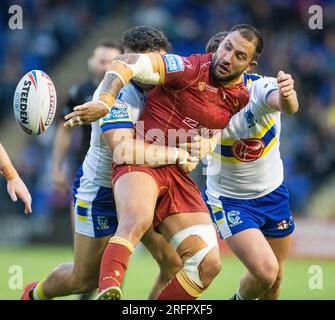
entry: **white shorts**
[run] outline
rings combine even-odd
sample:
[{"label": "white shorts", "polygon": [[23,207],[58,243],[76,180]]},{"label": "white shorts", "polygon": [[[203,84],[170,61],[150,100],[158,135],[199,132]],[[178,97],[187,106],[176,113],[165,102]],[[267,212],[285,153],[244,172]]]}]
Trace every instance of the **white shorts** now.
[{"label": "white shorts", "polygon": [[73,189],[73,195],[75,215],[75,232],[90,237],[98,238],[102,237],[111,236],[115,233],[118,225],[115,205],[112,188],[100,186],[92,182],[85,177],[82,167],[80,167],[74,182]]}]

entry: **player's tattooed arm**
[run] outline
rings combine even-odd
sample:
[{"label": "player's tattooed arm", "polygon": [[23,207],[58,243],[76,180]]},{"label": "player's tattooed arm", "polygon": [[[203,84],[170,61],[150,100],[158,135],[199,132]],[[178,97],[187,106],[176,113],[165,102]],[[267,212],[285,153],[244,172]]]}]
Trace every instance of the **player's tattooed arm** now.
[{"label": "player's tattooed arm", "polygon": [[122,88],[124,86],[132,79],[144,84],[160,85],[164,83],[165,77],[165,70],[162,56],[158,53],[142,54],[136,54],[134,53],[117,56],[109,66],[102,83],[99,98],[97,101],[88,102],[83,105],[75,107],[73,112],[65,116],[65,127],[73,127],[79,125],[87,124],[95,121],[105,116],[111,109],[117,96]]},{"label": "player's tattooed arm", "polygon": [[299,103],[298,101],[297,94],[294,87],[294,81],[291,75],[283,72],[284,71],[279,71],[277,76],[278,90],[273,91],[269,96],[267,100],[268,106],[275,111],[279,111],[286,114],[292,114],[298,111],[299,107]]},{"label": "player's tattooed arm", "polygon": [[140,54],[132,53],[130,54],[126,54],[116,57],[109,67],[102,84],[101,95],[100,93],[99,99],[106,103],[108,106],[112,107],[115,99],[121,88],[125,85],[132,79],[144,84],[151,84],[153,85],[162,84],[164,80],[165,71],[161,54],[149,53],[151,54]]}]

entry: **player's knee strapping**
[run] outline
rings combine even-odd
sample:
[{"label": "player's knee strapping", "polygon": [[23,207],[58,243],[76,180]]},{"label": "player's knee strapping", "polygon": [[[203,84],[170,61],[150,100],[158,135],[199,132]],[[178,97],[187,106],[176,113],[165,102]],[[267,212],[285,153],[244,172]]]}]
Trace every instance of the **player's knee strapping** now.
[{"label": "player's knee strapping", "polygon": [[187,285],[187,281],[183,281],[183,276],[185,276],[195,284],[195,288],[203,288],[204,286],[200,277],[199,266],[208,253],[215,247],[219,245],[218,244],[216,236],[216,232],[213,225],[197,225],[185,229],[179,232],[172,237],[169,243],[176,249],[184,240],[190,236],[199,236],[206,243],[206,247],[202,248],[195,254],[189,258],[184,262],[184,266],[182,272],[178,273],[177,277],[180,283]]}]

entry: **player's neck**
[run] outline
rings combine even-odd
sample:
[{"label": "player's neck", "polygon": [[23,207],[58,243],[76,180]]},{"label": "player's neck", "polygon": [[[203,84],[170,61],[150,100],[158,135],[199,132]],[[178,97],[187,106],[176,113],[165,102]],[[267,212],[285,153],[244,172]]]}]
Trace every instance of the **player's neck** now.
[{"label": "player's neck", "polygon": [[220,84],[224,87],[230,87],[239,85],[243,80],[243,75],[242,75],[237,78],[233,79],[228,82],[222,83]]}]

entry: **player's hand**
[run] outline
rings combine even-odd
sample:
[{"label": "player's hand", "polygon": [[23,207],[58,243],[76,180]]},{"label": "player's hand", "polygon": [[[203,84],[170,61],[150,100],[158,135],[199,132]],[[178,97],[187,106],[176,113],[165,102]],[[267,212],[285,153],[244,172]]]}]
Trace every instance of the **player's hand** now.
[{"label": "player's hand", "polygon": [[54,170],[52,175],[54,187],[59,191],[62,193],[64,193],[67,191],[68,187],[67,178],[65,174],[62,171],[58,170]]},{"label": "player's hand", "polygon": [[186,150],[179,148],[178,151],[178,158],[177,160],[178,166],[183,172],[188,173],[189,173],[195,169],[199,162],[197,158],[191,156]]},{"label": "player's hand", "polygon": [[279,71],[277,75],[277,81],[279,89],[279,93],[281,97],[287,99],[291,97],[294,92],[294,81],[291,75],[283,72],[284,71]]},{"label": "player's hand", "polygon": [[32,212],[31,206],[32,200],[32,199],[28,190],[26,186],[19,176],[11,180],[8,180],[7,185],[7,190],[12,200],[12,201],[16,202],[19,197],[23,202],[25,206],[24,212],[27,214]]},{"label": "player's hand", "polygon": [[214,151],[213,148],[213,142],[208,138],[203,137],[199,135],[196,136],[192,138],[192,142],[188,143],[183,143],[179,144],[179,147],[184,149],[188,151],[192,157],[194,157],[200,160],[201,159],[206,156],[210,154]]},{"label": "player's hand", "polygon": [[105,116],[109,112],[105,105],[98,101],[91,101],[81,105],[77,106],[73,109],[74,111],[66,115],[64,118],[66,121],[63,125],[68,128],[91,123]]}]

